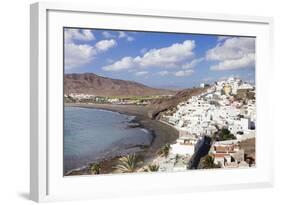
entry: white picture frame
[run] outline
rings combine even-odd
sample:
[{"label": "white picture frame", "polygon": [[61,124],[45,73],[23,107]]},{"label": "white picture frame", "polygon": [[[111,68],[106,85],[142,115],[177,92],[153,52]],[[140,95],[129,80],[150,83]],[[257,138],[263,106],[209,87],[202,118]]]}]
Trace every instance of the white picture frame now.
[{"label": "white picture frame", "polygon": [[[45,201],[101,198],[106,197],[127,196],[149,194],[178,193],[192,191],[221,190],[230,189],[273,186],[273,162],[272,157],[273,133],[270,129],[270,123],[273,119],[271,109],[266,111],[264,107],[270,107],[272,103],[266,100],[272,98],[273,94],[270,89],[270,81],[272,65],[273,37],[273,19],[269,17],[245,16],[205,13],[148,10],[112,8],[97,8],[94,4],[49,3],[48,2],[31,4],[30,23],[30,80],[30,117],[31,121],[30,134],[30,198],[38,202]],[[62,169],[62,113],[63,109],[62,92],[63,73],[62,54],[62,30],[63,26],[76,27],[84,27],[132,30],[184,32],[209,34],[257,36],[256,59],[257,109],[258,116],[257,125],[257,165],[255,169],[201,170],[175,173],[153,174],[114,175],[63,178]],[[92,21],[98,17],[99,21]]]}]

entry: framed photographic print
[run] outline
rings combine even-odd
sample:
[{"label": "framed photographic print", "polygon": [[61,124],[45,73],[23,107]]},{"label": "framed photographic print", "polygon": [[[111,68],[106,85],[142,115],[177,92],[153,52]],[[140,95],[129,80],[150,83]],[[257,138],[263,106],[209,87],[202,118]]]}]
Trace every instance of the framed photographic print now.
[{"label": "framed photographic print", "polygon": [[270,72],[272,60],[272,19],[267,17],[257,17],[181,12],[123,9],[97,8],[93,5],[81,5],[49,3],[36,3],[31,6],[31,177],[31,199],[37,201],[63,200],[123,196],[142,194],[168,193],[222,189],[261,187],[271,186],[273,182],[272,137],[270,126],[272,115],[265,107],[270,107]]}]

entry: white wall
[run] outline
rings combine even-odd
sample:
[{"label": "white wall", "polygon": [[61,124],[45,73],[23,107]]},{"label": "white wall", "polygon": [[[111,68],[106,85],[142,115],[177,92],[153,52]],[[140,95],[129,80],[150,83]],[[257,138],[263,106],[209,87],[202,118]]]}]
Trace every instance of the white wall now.
[{"label": "white wall", "polygon": [[[31,204],[32,202],[27,200],[29,188],[29,4],[35,1],[23,0],[8,0],[6,1],[1,1],[0,12],[1,31],[0,32],[0,92],[1,96],[0,101],[0,129],[1,133],[0,150],[1,161],[0,186],[0,204]],[[91,0],[98,4],[107,5],[113,7],[134,7],[155,9],[182,10],[239,14],[273,16],[275,21],[275,51],[277,58],[275,64],[278,71],[273,74],[274,82],[280,82],[280,73],[281,65],[280,61],[281,45],[281,16],[280,7],[277,0],[269,0],[253,1],[237,0],[233,1],[217,0],[208,1],[198,0],[189,1],[187,0],[122,0]],[[197,193],[193,193],[178,195],[145,197],[141,198],[119,199],[100,201],[70,202],[70,204],[91,204],[95,203],[110,204],[151,204],[155,203],[160,204],[175,204],[179,203],[192,204],[221,204],[227,201],[228,204],[236,204],[240,202],[251,204],[277,204],[280,199],[281,188],[280,187],[280,174],[276,176],[276,188],[257,190],[226,191],[222,193],[217,192]],[[276,173],[281,173],[280,168],[280,159],[281,153],[276,149],[275,160],[278,164],[276,167]],[[280,112],[276,101],[275,108],[276,119],[278,119]],[[276,93],[280,93],[280,84],[276,84]],[[276,120],[273,127],[277,133],[278,125]],[[279,146],[280,151],[280,139],[276,139],[276,147]],[[280,100],[280,94],[275,98]],[[271,72],[271,68],[264,68]]]}]

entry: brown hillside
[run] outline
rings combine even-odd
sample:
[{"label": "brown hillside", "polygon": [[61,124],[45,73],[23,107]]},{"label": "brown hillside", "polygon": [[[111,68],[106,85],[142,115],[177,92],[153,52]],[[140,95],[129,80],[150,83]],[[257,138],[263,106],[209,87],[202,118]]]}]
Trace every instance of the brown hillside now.
[{"label": "brown hillside", "polygon": [[189,89],[185,89],[178,92],[173,96],[168,98],[164,98],[155,100],[153,103],[148,106],[149,108],[148,114],[150,118],[157,118],[160,113],[167,110],[172,108],[176,106],[181,102],[186,101],[192,97],[200,94],[206,90],[206,88],[191,88]]},{"label": "brown hillside", "polygon": [[121,80],[104,77],[91,73],[85,73],[81,74],[64,74],[64,94],[77,93],[90,94],[94,95],[103,96],[141,96],[162,95],[168,95],[175,94],[175,91],[164,89],[159,89],[146,86],[137,82]]}]

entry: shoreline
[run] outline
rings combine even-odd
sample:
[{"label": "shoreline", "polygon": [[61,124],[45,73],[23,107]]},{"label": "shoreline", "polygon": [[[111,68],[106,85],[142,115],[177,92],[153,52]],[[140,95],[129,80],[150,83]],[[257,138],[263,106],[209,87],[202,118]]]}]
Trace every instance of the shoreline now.
[{"label": "shoreline", "polygon": [[[131,121],[131,123],[138,123],[140,128],[146,129],[153,137],[151,143],[149,147],[144,149],[138,153],[142,155],[144,161],[149,161],[157,157],[157,153],[158,149],[168,143],[169,144],[175,143],[175,142],[179,135],[178,130],[167,124],[159,120],[150,119],[148,115],[148,110],[145,106],[131,105],[126,105],[104,104],[89,104],[65,103],[64,106],[67,107],[77,107],[93,109],[100,109],[119,113],[135,117]],[[118,157],[114,157],[107,159],[101,160],[101,174],[115,173],[110,165],[114,165],[117,161],[120,156],[116,156]],[[79,168],[66,172],[65,176],[82,175],[80,174],[89,175],[86,171],[88,164],[83,167]],[[148,164],[143,163],[142,167]]]}]

